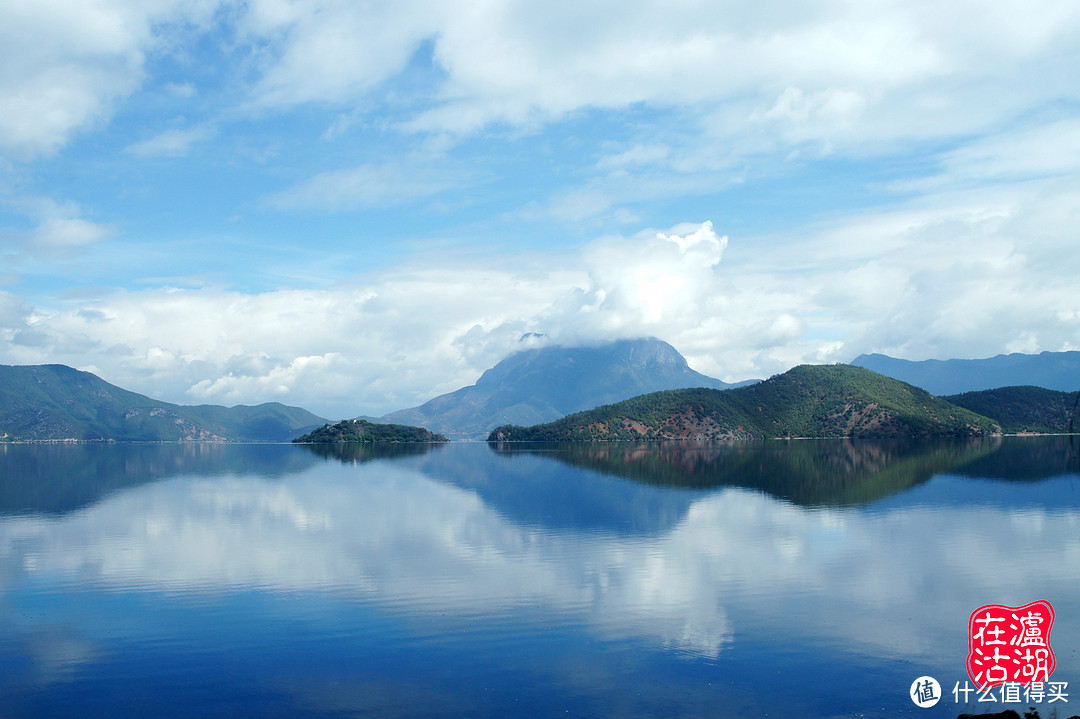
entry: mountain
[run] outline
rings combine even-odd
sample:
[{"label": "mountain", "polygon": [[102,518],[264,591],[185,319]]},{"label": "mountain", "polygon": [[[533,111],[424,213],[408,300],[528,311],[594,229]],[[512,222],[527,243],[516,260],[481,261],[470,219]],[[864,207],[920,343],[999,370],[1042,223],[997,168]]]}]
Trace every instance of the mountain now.
[{"label": "mountain", "polygon": [[287,441],[298,434],[323,424],[326,420],[302,409],[274,403],[229,408],[211,405],[183,406],[160,401],[117,387],[92,374],[61,365],[15,366],[0,365],[0,440],[65,440],[173,441],[181,440],[224,441]]},{"label": "mountain", "polygon": [[1011,433],[1064,433],[1069,431],[1071,426],[1080,426],[1080,422],[1073,422],[1073,416],[1077,406],[1077,392],[1061,392],[1033,386],[1018,386],[971,392],[943,397],[949,402],[986,416],[991,416],[1000,423],[1004,432]]},{"label": "mountain", "polygon": [[1080,388],[1080,351],[1044,352],[1037,355],[1015,353],[983,359],[961,359],[910,361],[879,354],[864,354],[853,360],[853,364],[914,385],[940,396],[1011,386],[1037,386],[1060,391],[1075,391]]},{"label": "mountain", "polygon": [[385,415],[379,421],[423,426],[456,439],[482,439],[499,424],[534,424],[553,420],[571,413],[661,390],[695,387],[723,389],[734,386],[701,374],[689,368],[684,358],[671,345],[654,338],[613,342],[595,347],[548,347],[521,351],[506,358],[484,373],[475,384],[435,398],[419,406]]},{"label": "mountain", "polygon": [[731,390],[689,389],[658,392],[571,415],[555,422],[531,427],[503,426],[490,433],[488,441],[674,439],[756,439],[778,437],[908,437],[975,436],[1000,432],[1000,427],[992,420],[933,396],[921,389],[862,368],[844,365],[802,365],[758,384]]},{"label": "mountain", "polygon": [[353,419],[325,425],[292,440],[295,443],[315,444],[364,443],[373,443],[418,442],[433,443],[448,442],[447,438],[441,434],[433,433],[426,429],[419,427],[394,424],[378,424],[362,420]]}]

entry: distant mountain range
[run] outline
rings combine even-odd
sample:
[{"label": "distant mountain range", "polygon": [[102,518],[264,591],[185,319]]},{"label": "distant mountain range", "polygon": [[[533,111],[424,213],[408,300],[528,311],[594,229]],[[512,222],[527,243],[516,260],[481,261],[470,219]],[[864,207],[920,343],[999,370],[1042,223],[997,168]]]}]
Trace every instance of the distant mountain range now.
[{"label": "distant mountain range", "polygon": [[987,435],[1001,431],[1000,423],[909,385],[863,368],[844,365],[803,365],[755,385],[726,391],[688,389],[659,392],[574,414],[553,422],[530,427],[502,426],[490,433],[489,441],[682,439],[687,440],[738,440],[783,437],[930,437]]},{"label": "distant mountain range", "polygon": [[594,347],[548,347],[521,351],[506,358],[484,373],[475,384],[435,398],[417,407],[397,411],[383,416],[378,421],[422,426],[455,439],[484,439],[494,427],[504,424],[535,424],[553,420],[571,413],[661,390],[697,387],[724,389],[735,386],[691,370],[682,355],[669,344],[654,338],[618,341]]},{"label": "distant mountain range", "polygon": [[215,405],[182,406],[156,400],[112,385],[93,374],[62,365],[16,366],[0,365],[0,440],[64,440],[172,441],[181,440],[221,441],[287,441],[299,434],[325,424],[326,420],[303,409],[274,403],[229,408]]},{"label": "distant mountain range", "polygon": [[1058,391],[1073,392],[1080,390],[1080,351],[1044,352],[1034,355],[1016,353],[983,359],[961,359],[910,361],[879,354],[864,354],[851,361],[853,365],[863,367],[922,388],[935,395],[942,396],[1012,386],[1036,386]]},{"label": "distant mountain range", "polygon": [[[484,373],[475,384],[435,398],[420,406],[387,414],[377,422],[422,427],[454,439],[485,439],[494,428],[512,425],[515,437],[522,437],[521,428],[552,423],[583,411],[605,427],[576,435],[615,438],[678,436],[740,437],[935,434],[964,433],[948,416],[985,432],[987,417],[1004,432],[1067,432],[1076,406],[1076,386],[1080,386],[1080,352],[1005,355],[989,359],[911,362],[878,355],[861,355],[858,368],[801,367],[760,384],[754,381],[731,385],[695,372],[671,345],[651,337],[582,348],[550,347],[514,353]],[[0,366],[0,441],[24,440],[217,441],[287,441],[328,424],[327,420],[300,408],[270,402],[254,406],[175,405],[121,389],[89,373],[60,365]],[[683,417],[651,421],[673,402],[682,406]],[[637,398],[618,420],[606,406]],[[946,397],[918,398],[910,393],[917,387]],[[930,415],[907,412],[917,404]],[[692,399],[697,409],[686,415],[686,403]],[[645,429],[630,431],[622,420]],[[891,377],[895,383],[887,388],[880,382]],[[960,411],[982,415],[976,421]],[[630,409],[649,419],[639,421]],[[979,392],[968,388],[993,385]]]}]

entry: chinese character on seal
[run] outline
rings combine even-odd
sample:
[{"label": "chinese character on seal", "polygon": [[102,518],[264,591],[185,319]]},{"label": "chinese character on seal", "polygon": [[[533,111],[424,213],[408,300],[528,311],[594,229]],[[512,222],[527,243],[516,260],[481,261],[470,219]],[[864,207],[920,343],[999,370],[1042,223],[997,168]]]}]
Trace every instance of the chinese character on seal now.
[{"label": "chinese character on seal", "polygon": [[1002,605],[984,605],[970,615],[968,632],[969,650],[967,661],[968,674],[977,687],[987,688],[1013,682],[1027,685],[1033,682],[1046,682],[1054,670],[1056,662],[1049,640],[1054,617],[1052,606],[1048,601],[1036,601],[1020,607],[1010,607]]}]

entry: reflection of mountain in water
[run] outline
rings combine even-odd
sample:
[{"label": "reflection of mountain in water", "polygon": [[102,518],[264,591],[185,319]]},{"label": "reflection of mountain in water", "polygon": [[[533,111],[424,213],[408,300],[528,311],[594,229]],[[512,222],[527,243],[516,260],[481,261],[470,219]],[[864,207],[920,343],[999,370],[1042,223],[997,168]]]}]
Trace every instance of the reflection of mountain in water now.
[{"label": "reflection of mountain in water", "polygon": [[475,492],[487,504],[516,523],[539,527],[633,534],[653,534],[669,530],[683,520],[690,506],[707,492],[726,486],[756,489],[799,505],[847,505],[865,503],[899,492],[995,450],[997,441],[824,440],[799,442],[535,443],[489,444],[495,451],[486,457],[463,447],[451,447],[421,467],[425,474]]},{"label": "reflection of mountain in water", "polygon": [[690,505],[704,494],[677,489],[664,490],[642,483],[624,481],[620,478],[599,476],[589,468],[575,466],[572,462],[563,461],[562,450],[555,451],[548,444],[542,452],[518,451],[507,453],[493,453],[481,444],[448,446],[445,451],[432,456],[419,467],[425,475],[475,493],[484,503],[515,524],[548,529],[621,534],[654,534],[671,529],[684,518]]},{"label": "reflection of mountain in water", "polygon": [[65,513],[93,504],[105,495],[118,490],[183,474],[197,476],[252,475],[275,478],[302,471],[319,460],[291,445],[252,445],[213,443],[153,444],[127,443],[62,443],[58,444],[0,444],[0,514],[33,513]]},{"label": "reflection of mountain in water", "polygon": [[776,442],[671,442],[646,444],[628,443],[570,443],[554,445],[491,444],[498,454],[509,456],[546,447],[548,456],[568,464],[655,485],[700,489],[732,486],[756,489],[799,505],[844,505],[868,503],[924,482],[936,474],[950,471],[995,452],[1000,442],[996,440],[847,440]]},{"label": "reflection of mountain in water", "polygon": [[255,475],[265,478],[278,478],[304,471],[322,459],[335,459],[347,463],[358,463],[378,459],[396,459],[427,453],[435,444],[336,445],[304,445],[305,451],[294,445],[198,443],[58,443],[54,444],[0,444],[0,514],[37,513],[63,513],[89,506],[111,492],[180,475],[203,476],[232,476]]},{"label": "reflection of mountain in water", "polygon": [[397,459],[423,455],[444,444],[439,443],[421,442],[362,443],[354,442],[340,442],[336,443],[320,443],[299,445],[325,459],[336,459],[344,463],[355,464],[382,459]]},{"label": "reflection of mountain in water", "polygon": [[953,472],[971,478],[1008,480],[1013,481],[1036,481],[1080,472],[1079,438],[1075,436],[1054,436],[1050,437],[1007,437],[1002,439],[1000,446],[993,454],[978,458]]},{"label": "reflection of mountain in water", "polygon": [[625,533],[652,533],[673,527],[703,492],[725,486],[752,488],[799,505],[845,505],[869,503],[915,486],[942,472],[974,478],[1028,481],[1078,473],[1077,454],[1068,437],[956,441],[870,440],[710,443],[554,443],[489,445],[439,445],[428,444],[332,445],[113,444],[0,445],[0,514],[69,512],[92,504],[108,493],[179,475],[212,477],[246,475],[277,478],[307,470],[322,459],[354,464],[375,460],[404,461],[443,482],[474,492],[487,504],[515,522],[542,527],[574,527],[580,530]]},{"label": "reflection of mountain in water", "polygon": [[[751,488],[801,506],[839,506],[867,504],[912,488],[941,473],[966,474],[972,466],[992,473],[998,453],[1008,447],[1003,470],[1014,461],[1034,466],[1059,464],[1063,445],[1045,438],[1018,438],[1019,448],[1008,438],[959,440],[827,440],[782,442],[558,443],[489,443],[494,452],[480,452],[477,445],[451,445],[425,456],[416,467],[432,478],[476,493],[485,504],[520,526],[622,534],[654,534],[671,529],[685,517],[690,506],[707,492],[722,487]],[[363,450],[343,447],[323,451],[325,455],[351,461],[343,452]]]}]

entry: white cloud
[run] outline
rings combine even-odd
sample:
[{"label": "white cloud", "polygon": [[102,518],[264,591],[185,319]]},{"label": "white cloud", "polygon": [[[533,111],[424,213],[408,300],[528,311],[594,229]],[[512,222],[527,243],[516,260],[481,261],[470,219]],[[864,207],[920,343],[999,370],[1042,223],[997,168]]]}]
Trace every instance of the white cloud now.
[{"label": "white cloud", "polygon": [[99,367],[109,381],[172,401],[257,402],[275,399],[303,405],[335,417],[380,413],[416,404],[434,394],[472,383],[481,372],[515,349],[519,335],[537,329],[559,342],[585,342],[651,334],[677,335],[701,321],[695,303],[706,305],[712,277],[727,242],[708,223],[675,228],[669,233],[647,232],[633,238],[605,238],[589,246],[581,256],[582,270],[560,271],[547,258],[539,269],[412,266],[358,281],[354,289],[277,291],[253,295],[217,290],[156,289],[137,292],[107,292],[95,300],[73,302],[71,308],[40,313],[32,331],[23,325],[9,327],[13,340],[3,353],[7,361],[22,363],[57,361]]},{"label": "white cloud", "polygon": [[42,222],[34,231],[32,237],[33,244],[51,248],[77,248],[96,243],[106,239],[114,233],[110,228],[78,218],[53,217]]},{"label": "white cloud", "polygon": [[1072,118],[996,134],[991,137],[978,139],[944,155],[942,159],[947,179],[954,181],[988,180],[993,181],[1014,181],[1059,176],[1074,176],[1080,173],[1080,122]]},{"label": "white cloud", "polygon": [[88,247],[113,237],[117,233],[113,227],[86,219],[83,215],[83,209],[75,203],[55,201],[49,198],[35,197],[26,197],[8,201],[8,205],[35,223],[33,229],[22,231],[8,231],[0,246],[5,246],[10,254],[9,260],[14,268],[29,258],[52,259],[77,255]]},{"label": "white cloud", "polygon": [[[331,352],[324,355],[295,357],[286,365],[267,363],[268,356],[262,354],[253,362],[248,358],[235,358],[253,369],[261,369],[263,374],[236,374],[232,371],[225,375],[212,380],[206,379],[199,381],[188,390],[188,394],[200,403],[239,404],[251,397],[284,398],[300,387],[319,393],[332,392],[336,384],[349,379],[338,375],[349,373],[349,364],[340,354]],[[335,366],[341,368],[335,373]]]},{"label": "white cloud", "polygon": [[1070,289],[1080,265],[1068,248],[1072,241],[1058,232],[1036,227],[1035,218],[1052,215],[1079,199],[1080,187],[1050,183],[1039,187],[1010,188],[998,193],[956,193],[921,202],[899,211],[878,214],[824,231],[813,239],[822,247],[814,303],[849,321],[848,348],[859,351],[877,351],[915,359],[990,356],[1021,345],[1031,351],[1060,350],[1073,345],[1080,334],[1080,325],[1067,319],[1078,305]]},{"label": "white cloud", "polygon": [[281,290],[252,294],[208,288],[102,292],[96,297],[4,314],[2,362],[23,363],[57,362],[98,368],[107,380],[149,395],[180,402],[251,403],[274,400],[300,405],[333,418],[389,412],[464,386],[519,346],[520,335],[536,331],[555,344],[577,344],[652,335],[673,343],[698,370],[729,381],[768,376],[802,362],[848,361],[858,353],[876,351],[914,359],[989,356],[1011,349],[1060,350],[1080,345],[1080,301],[1075,291],[1080,264],[1070,231],[1080,200],[1080,187],[1051,185],[1002,189],[999,194],[959,193],[806,230],[795,238],[725,238],[707,222],[625,236],[604,236],[575,251],[492,258],[486,261],[415,260],[326,289]]},{"label": "white cloud", "polygon": [[431,4],[408,2],[354,3],[343,0],[320,0],[316,2],[291,2],[287,0],[257,0],[248,4],[241,26],[255,44],[270,40],[272,45],[265,73],[253,91],[259,102],[268,105],[289,105],[307,102],[344,102],[356,100],[369,90],[399,73],[424,39],[433,36],[438,30],[436,18],[442,11]]},{"label": "white cloud", "polygon": [[0,340],[8,344],[14,339],[15,332],[26,327],[27,319],[31,313],[30,309],[22,299],[7,292],[0,291]]},{"label": "white cloud", "polygon": [[[259,143],[303,153],[308,178],[262,200],[262,210],[350,211],[399,206],[443,194],[502,167],[487,154],[476,164],[473,144],[511,150],[505,165],[550,162],[562,185],[534,184],[541,196],[496,224],[456,214],[450,222],[489,233],[490,259],[417,258],[330,288],[257,292],[193,289],[102,290],[96,298],[20,300],[8,294],[0,312],[3,361],[97,367],[110,381],[176,401],[255,402],[278,398],[337,417],[402,408],[473,381],[531,330],[565,343],[654,334],[673,343],[700,370],[729,380],[766,376],[802,361],[848,360],[861,351],[879,351],[910,357],[984,356],[1015,348],[1056,350],[1080,345],[1075,228],[1080,225],[1080,129],[1068,113],[1079,99],[1080,6],[1055,0],[850,3],[815,2],[670,4],[594,2],[377,2],[258,0],[246,3],[103,0],[87,3],[0,2],[0,148],[5,198],[66,173],[59,165],[37,175],[17,163],[62,148],[73,134],[106,122],[120,103],[148,81],[162,84],[148,103],[191,101],[190,119],[169,104],[169,124],[117,143],[139,157],[186,154],[195,144],[248,123]],[[712,217],[720,230],[755,219],[719,194],[734,183],[826,154],[884,155],[919,166],[924,178],[888,186],[897,193],[928,192],[919,199],[790,229],[781,236],[724,238],[708,224],[603,237],[575,250],[511,254],[521,235],[513,222],[558,220],[601,233],[621,224]],[[81,255],[113,236],[132,210],[91,207],[88,190],[77,203],[26,197],[6,202],[24,226],[0,234],[9,268],[43,281],[26,295],[47,298],[57,274],[46,262]],[[148,70],[192,61],[197,34],[208,33],[233,63],[208,68],[222,85],[205,94],[196,75],[147,78]],[[203,246],[180,226],[176,245],[143,236],[130,243],[145,265],[169,267],[169,247]],[[370,129],[424,133],[403,156],[399,136],[376,152],[357,139]],[[292,134],[298,126],[343,150],[329,170]],[[545,157],[534,156],[521,134],[564,119],[567,145],[541,136]],[[268,178],[297,178],[300,169],[266,164]],[[811,167],[792,181],[821,182]],[[580,158],[562,158],[572,138]],[[137,191],[117,184],[101,196]]]},{"label": "white cloud", "polygon": [[849,130],[858,123],[870,98],[858,91],[839,88],[830,88],[818,91],[808,96],[798,87],[788,87],[779,95],[771,108],[763,113],[753,113],[750,122],[776,123],[780,125],[780,133],[789,144],[797,145],[808,140],[833,137]]},{"label": "white cloud", "polygon": [[670,233],[644,232],[633,238],[605,238],[592,243],[586,250],[583,258],[590,275],[590,282],[580,300],[580,306],[573,321],[559,323],[563,334],[578,334],[579,341],[590,336],[623,336],[629,324],[638,335],[654,335],[681,324],[680,318],[700,317],[699,308],[707,305],[714,286],[714,269],[720,262],[729,238],[716,234],[710,221],[697,225],[685,225],[674,228]]},{"label": "white cloud", "polygon": [[[115,106],[143,83],[149,53],[182,53],[196,33],[222,32],[237,53],[234,82],[263,107],[282,108],[307,103],[369,107],[384,101],[402,110],[405,126],[438,132],[471,133],[491,125],[534,126],[589,108],[620,110],[642,104],[664,109],[691,108],[698,117],[741,112],[739,124],[703,128],[724,137],[752,141],[759,130],[748,118],[769,122],[782,143],[820,142],[829,147],[869,148],[898,139],[952,137],[993,128],[1050,101],[1075,101],[1079,95],[1069,71],[1075,68],[1080,12],[1072,4],[1053,1],[937,4],[929,2],[854,4],[787,2],[760,7],[747,3],[664,5],[616,2],[460,2],[452,3],[259,0],[239,5],[228,0],[76,3],[51,1],[3,4],[0,28],[0,149],[23,158],[60,148],[75,131],[108,120]],[[387,87],[414,62],[425,80],[412,88]],[[169,78],[164,89],[190,97],[195,86]],[[664,142],[643,138],[642,147],[660,147]]]},{"label": "white cloud", "polygon": [[466,185],[469,179],[466,173],[442,168],[421,161],[407,160],[401,163],[367,164],[345,169],[324,172],[264,199],[266,205],[280,209],[309,209],[333,211],[375,207],[387,207],[433,196],[449,189]]},{"label": "white cloud", "polygon": [[597,169],[615,169],[628,166],[653,164],[667,159],[671,152],[670,148],[662,144],[650,145],[644,145],[637,143],[627,149],[612,155],[605,156],[597,162]]},{"label": "white cloud", "polygon": [[127,148],[129,152],[141,157],[166,157],[181,156],[187,154],[193,145],[206,140],[214,135],[214,130],[206,125],[184,129],[172,129],[164,131],[153,137],[134,143]]},{"label": "white cloud", "polygon": [[415,129],[466,134],[493,124],[530,127],[585,108],[620,109],[643,103],[663,108],[690,107],[707,115],[726,106],[744,109],[739,123],[718,130],[723,137],[753,138],[755,118],[774,124],[778,139],[789,145],[815,140],[831,147],[855,146],[867,151],[877,143],[913,138],[952,137],[993,126],[1048,100],[1078,97],[1066,70],[1076,58],[1073,45],[1080,23],[1080,12],[1063,3],[957,3],[946,9],[929,2],[875,4],[773,3],[766,9],[738,3],[664,7],[643,3],[547,3],[541,8],[527,2],[467,3],[421,9],[406,3],[362,7],[326,0],[314,8],[285,2],[255,2],[246,23],[253,36],[272,39],[268,69],[256,92],[269,104],[357,101],[401,71],[425,41],[433,48],[433,91],[407,124]]},{"label": "white cloud", "polygon": [[73,3],[62,0],[43,0],[36,2],[11,1],[0,4],[0,98],[0,152],[23,160],[54,151],[66,144],[72,133],[108,119],[116,102],[133,92],[143,79],[146,55],[155,45],[155,24],[177,17],[178,10],[188,17],[204,17],[207,3],[183,3],[167,0],[137,3],[118,0]]}]

